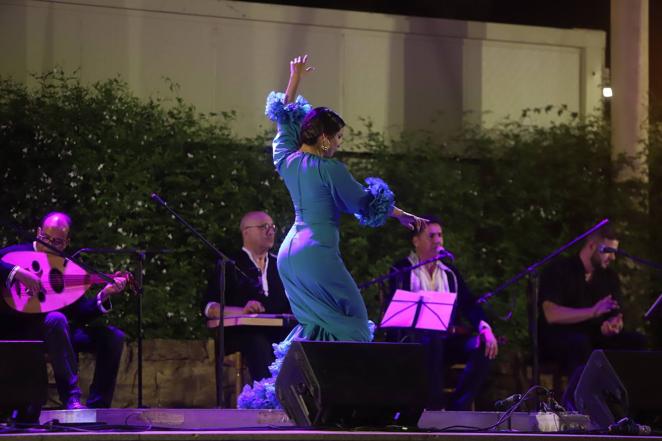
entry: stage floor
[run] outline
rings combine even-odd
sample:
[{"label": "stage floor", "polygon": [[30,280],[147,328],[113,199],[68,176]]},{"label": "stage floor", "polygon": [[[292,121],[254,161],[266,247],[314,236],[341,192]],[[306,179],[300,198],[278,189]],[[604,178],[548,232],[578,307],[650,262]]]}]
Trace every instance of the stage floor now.
[{"label": "stage floor", "polygon": [[[662,441],[662,437],[648,436],[619,436],[590,433],[543,433],[539,430],[552,430],[556,427],[551,414],[514,413],[509,425],[503,424],[496,430],[485,432],[441,432],[444,427],[459,425],[478,427],[487,427],[497,422],[502,414],[497,412],[424,412],[419,421],[419,430],[317,430],[296,428],[283,411],[271,410],[202,409],[90,409],[73,411],[43,411],[40,420],[42,424],[53,423],[53,429],[63,428],[73,430],[69,432],[58,432],[35,429],[30,432],[0,434],[2,440],[39,439],[47,440],[68,439],[97,441],[120,440],[258,440],[263,441],[302,440],[373,440],[406,441],[441,439],[451,441],[461,439],[465,441],[497,439],[504,441],[600,440],[606,437],[610,439],[654,439]],[[588,419],[581,415],[574,415],[563,423],[582,427],[588,423]]]},{"label": "stage floor", "polygon": [[133,441],[146,440],[155,441],[159,440],[176,441],[194,440],[215,441],[242,441],[246,440],[269,441],[282,441],[286,440],[301,441],[350,441],[355,440],[394,441],[428,441],[433,440],[456,441],[486,441],[494,439],[501,441],[573,441],[577,440],[588,441],[604,441],[606,437],[610,440],[642,440],[660,439],[659,437],[629,436],[611,436],[607,435],[597,436],[550,434],[495,433],[393,433],[370,431],[361,432],[351,431],[286,430],[284,431],[213,431],[207,432],[189,431],[166,432],[162,431],[136,432],[60,433],[5,435],[0,435],[3,440],[15,440],[36,439],[52,441],[57,440],[96,441],[117,441],[122,440]]}]

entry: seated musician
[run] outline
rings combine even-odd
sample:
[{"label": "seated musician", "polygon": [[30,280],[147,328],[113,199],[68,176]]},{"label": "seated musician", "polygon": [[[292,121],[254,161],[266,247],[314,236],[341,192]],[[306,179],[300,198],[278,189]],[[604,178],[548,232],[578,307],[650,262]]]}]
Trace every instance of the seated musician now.
[{"label": "seated musician", "polygon": [[[422,216],[430,221],[426,228],[417,233],[412,232],[412,242],[414,249],[409,256],[395,263],[391,269],[392,272],[398,270],[403,271],[391,280],[388,303],[397,289],[401,289],[412,292],[423,291],[449,292],[457,294],[452,325],[459,324],[462,319],[467,320],[479,335],[473,337],[469,330],[465,332],[448,333],[424,330],[407,330],[387,333],[387,339],[409,342],[418,342],[426,345],[430,386],[427,409],[469,410],[472,403],[481,390],[489,373],[491,362],[498,354],[498,344],[481,308],[475,301],[469,289],[457,269],[453,266],[438,260],[409,271],[402,270],[434,257],[442,251],[444,242],[441,222],[435,216]],[[467,363],[454,392],[445,404],[443,395],[444,377],[447,367],[456,363]],[[455,325],[456,330],[461,328]]]},{"label": "seated musician", "polygon": [[[53,368],[58,392],[64,407],[68,409],[81,409],[86,407],[81,404],[81,391],[78,380],[77,352],[90,352],[96,354],[96,366],[86,405],[92,408],[111,407],[125,337],[122,331],[114,327],[92,322],[111,310],[110,296],[123,291],[126,281],[123,277],[114,277],[115,284],[107,284],[92,299],[82,296],[61,310],[36,314],[16,311],[10,307],[7,298],[8,290],[3,290],[3,299],[0,303],[0,339],[29,339],[44,340],[47,353]],[[71,218],[64,213],[53,212],[46,215],[37,230],[37,238],[64,252],[70,242]],[[44,288],[35,268],[9,264],[3,261],[0,270],[1,279],[7,289],[14,288],[14,283],[22,283],[31,294],[38,293]],[[19,251],[51,252],[48,248],[36,242],[16,245],[0,250],[0,258]]]},{"label": "seated musician", "polygon": [[541,358],[558,362],[564,374],[569,376],[568,386],[563,398],[563,405],[574,410],[574,393],[584,365],[594,349],[643,349],[644,339],[641,334],[623,330],[624,322],[619,302],[621,295],[620,283],[617,273],[609,266],[615,259],[615,252],[605,252],[604,247],[617,249],[619,244],[616,234],[608,225],[588,237],[577,255],[560,259],[547,266],[541,274],[539,294],[541,311],[540,318],[540,338]]},{"label": "seated musician", "polygon": [[[243,245],[241,252],[231,256],[240,270],[248,277],[246,278],[231,265],[226,268],[225,315],[252,314],[291,314],[290,306],[277,270],[276,257],[268,252],[274,245],[276,228],[271,217],[266,212],[254,211],[244,215],[240,223]],[[241,352],[246,361],[252,379],[256,381],[270,376],[268,367],[274,360],[272,344],[280,342],[286,337],[290,329],[286,327],[252,326],[238,326],[225,329],[225,353]],[[211,275],[204,299],[204,315],[208,318],[218,318],[220,309],[218,301],[219,291],[218,267]]]}]

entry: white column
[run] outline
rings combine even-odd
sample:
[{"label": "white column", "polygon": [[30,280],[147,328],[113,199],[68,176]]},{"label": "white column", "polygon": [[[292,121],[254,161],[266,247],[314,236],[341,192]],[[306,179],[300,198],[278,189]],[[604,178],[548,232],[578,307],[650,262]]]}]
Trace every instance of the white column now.
[{"label": "white column", "polygon": [[[612,138],[612,153],[614,158],[623,153],[629,156],[641,154],[647,137],[649,81],[648,43],[649,37],[649,0],[611,0],[611,84],[613,91],[611,106]],[[647,178],[646,159],[642,157],[637,163],[635,170],[627,170],[618,177],[623,180],[633,177]]]}]

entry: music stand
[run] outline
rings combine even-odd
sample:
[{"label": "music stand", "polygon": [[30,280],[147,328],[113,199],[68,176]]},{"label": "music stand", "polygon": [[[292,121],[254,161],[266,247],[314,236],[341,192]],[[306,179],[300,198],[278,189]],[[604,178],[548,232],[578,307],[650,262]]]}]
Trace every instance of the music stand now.
[{"label": "music stand", "polygon": [[379,327],[386,328],[398,328],[421,329],[439,331],[448,331],[457,294],[446,292],[423,291],[413,292],[397,289],[389,305]]}]

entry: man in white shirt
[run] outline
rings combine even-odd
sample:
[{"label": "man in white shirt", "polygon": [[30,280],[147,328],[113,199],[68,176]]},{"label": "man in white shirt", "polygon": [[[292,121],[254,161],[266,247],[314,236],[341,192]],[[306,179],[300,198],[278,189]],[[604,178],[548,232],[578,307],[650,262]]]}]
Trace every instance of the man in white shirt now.
[{"label": "man in white shirt", "polygon": [[[430,221],[426,228],[417,233],[412,233],[412,244],[414,249],[408,257],[395,263],[391,269],[401,271],[400,275],[392,280],[388,303],[397,289],[415,292],[420,291],[448,292],[457,294],[452,324],[450,332],[415,330],[402,331],[396,336],[390,333],[390,338],[405,341],[419,342],[425,345],[428,352],[428,369],[430,377],[430,393],[427,407],[431,409],[468,410],[488,376],[491,362],[498,354],[498,342],[481,308],[475,301],[468,287],[455,267],[438,259],[410,271],[405,269],[439,255],[444,249],[443,229],[440,220],[433,216],[423,216]],[[448,403],[444,403],[443,390],[443,379],[446,367],[457,362],[466,363],[466,367]],[[458,326],[460,317],[469,322],[478,335],[474,336],[465,328]]]}]

